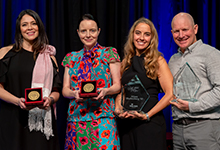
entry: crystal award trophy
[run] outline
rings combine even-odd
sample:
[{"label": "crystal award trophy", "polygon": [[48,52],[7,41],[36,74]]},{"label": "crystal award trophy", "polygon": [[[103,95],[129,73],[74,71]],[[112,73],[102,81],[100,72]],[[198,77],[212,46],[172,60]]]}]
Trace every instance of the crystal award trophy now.
[{"label": "crystal award trophy", "polygon": [[122,111],[136,111],[140,113],[142,113],[142,110],[144,106],[148,100],[150,96],[141,82],[137,75],[135,75],[122,89],[121,105],[122,105],[124,110]]},{"label": "crystal award trophy", "polygon": [[[186,65],[185,63],[176,74],[174,77],[174,83],[173,90],[174,94],[176,97],[176,99],[180,99],[193,102],[198,101],[195,98],[195,96],[199,89],[201,85],[201,81],[200,80],[196,75],[188,63],[186,61]],[[175,101],[177,100],[172,100]]]}]

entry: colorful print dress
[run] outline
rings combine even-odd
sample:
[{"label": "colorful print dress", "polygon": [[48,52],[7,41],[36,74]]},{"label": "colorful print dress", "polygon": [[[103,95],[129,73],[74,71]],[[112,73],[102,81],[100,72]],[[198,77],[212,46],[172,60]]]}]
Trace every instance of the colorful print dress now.
[{"label": "colorful print dress", "polygon": [[[102,100],[96,101],[97,100],[88,99],[84,102],[79,102],[73,98],[70,102],[69,105],[67,121],[67,129],[66,134],[65,149],[72,150],[78,149],[107,150],[115,150],[120,149],[119,138],[113,111],[115,106],[113,96],[109,95]],[[63,60],[62,65],[69,68],[69,73],[71,81],[71,90],[80,90],[81,82],[84,81],[97,80],[98,82],[97,88],[109,88],[112,84],[111,74],[110,72],[109,63],[120,62],[120,58],[118,54],[116,49],[112,47],[102,47],[98,43],[90,50],[86,50],[85,47],[82,50],[68,53]]]}]

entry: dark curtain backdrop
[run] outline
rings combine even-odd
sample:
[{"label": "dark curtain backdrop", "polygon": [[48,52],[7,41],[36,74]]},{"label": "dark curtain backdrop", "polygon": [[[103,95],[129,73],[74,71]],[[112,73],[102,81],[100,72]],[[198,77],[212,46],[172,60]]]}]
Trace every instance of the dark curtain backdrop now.
[{"label": "dark curtain backdrop", "polygon": [[[117,48],[119,54],[123,59],[123,46],[126,40],[128,32],[134,21],[143,16],[152,20],[158,32],[159,38],[159,50],[163,53],[166,60],[168,61],[173,53],[177,52],[177,47],[172,38],[171,29],[170,24],[173,16],[179,12],[188,12],[194,17],[195,21],[199,26],[199,30],[197,36],[198,39],[202,39],[204,43],[210,44],[220,50],[219,36],[216,36],[220,34],[219,28],[220,24],[220,8],[219,10],[220,0],[0,0],[0,46],[2,47],[14,43],[15,26],[15,22],[18,15],[23,9],[33,9],[39,14],[45,26],[50,43],[56,47],[57,51],[56,57],[59,65],[61,78],[62,80],[64,68],[60,65],[65,54],[71,51],[82,49],[82,44],[79,39],[76,30],[79,17],[86,13],[90,13],[96,16],[99,21],[101,29],[101,33],[98,40],[101,45],[106,46],[113,46]],[[67,109],[69,101],[61,96],[60,100],[57,103],[57,111],[58,117],[57,122],[59,131],[61,148],[63,147],[65,135]],[[170,106],[164,110],[167,124],[167,132],[172,132],[171,125],[172,123],[171,110]]]}]

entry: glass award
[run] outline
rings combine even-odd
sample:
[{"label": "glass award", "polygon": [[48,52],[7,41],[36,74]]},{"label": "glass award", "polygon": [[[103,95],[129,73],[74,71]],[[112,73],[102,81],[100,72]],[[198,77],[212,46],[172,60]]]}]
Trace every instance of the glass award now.
[{"label": "glass award", "polygon": [[141,82],[137,75],[135,75],[127,84],[123,86],[122,90],[121,105],[122,105],[124,110],[122,111],[136,111],[140,113],[142,113],[142,110],[144,106],[150,97],[150,96]]},{"label": "glass award", "polygon": [[188,63],[186,61],[186,65],[185,63],[176,74],[174,77],[174,83],[173,90],[174,94],[176,97],[176,99],[180,99],[193,102],[197,101],[197,99],[195,99],[195,96],[199,89],[201,85],[201,81],[200,80],[196,75]]}]

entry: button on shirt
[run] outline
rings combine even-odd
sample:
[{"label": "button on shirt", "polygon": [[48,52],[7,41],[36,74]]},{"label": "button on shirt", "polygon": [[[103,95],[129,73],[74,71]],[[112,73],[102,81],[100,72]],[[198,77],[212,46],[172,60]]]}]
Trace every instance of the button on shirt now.
[{"label": "button on shirt", "polygon": [[186,62],[190,65],[190,66],[201,82],[201,86],[198,91],[194,98],[199,101],[193,102],[189,102],[189,112],[184,111],[180,110],[174,106],[172,106],[173,116],[173,120],[177,120],[181,118],[203,118],[216,119],[220,118],[220,51],[208,45],[203,43],[202,40],[199,40],[186,49],[184,53],[181,52],[179,48],[178,53],[174,54],[169,61],[169,67],[173,75],[173,77]]}]

